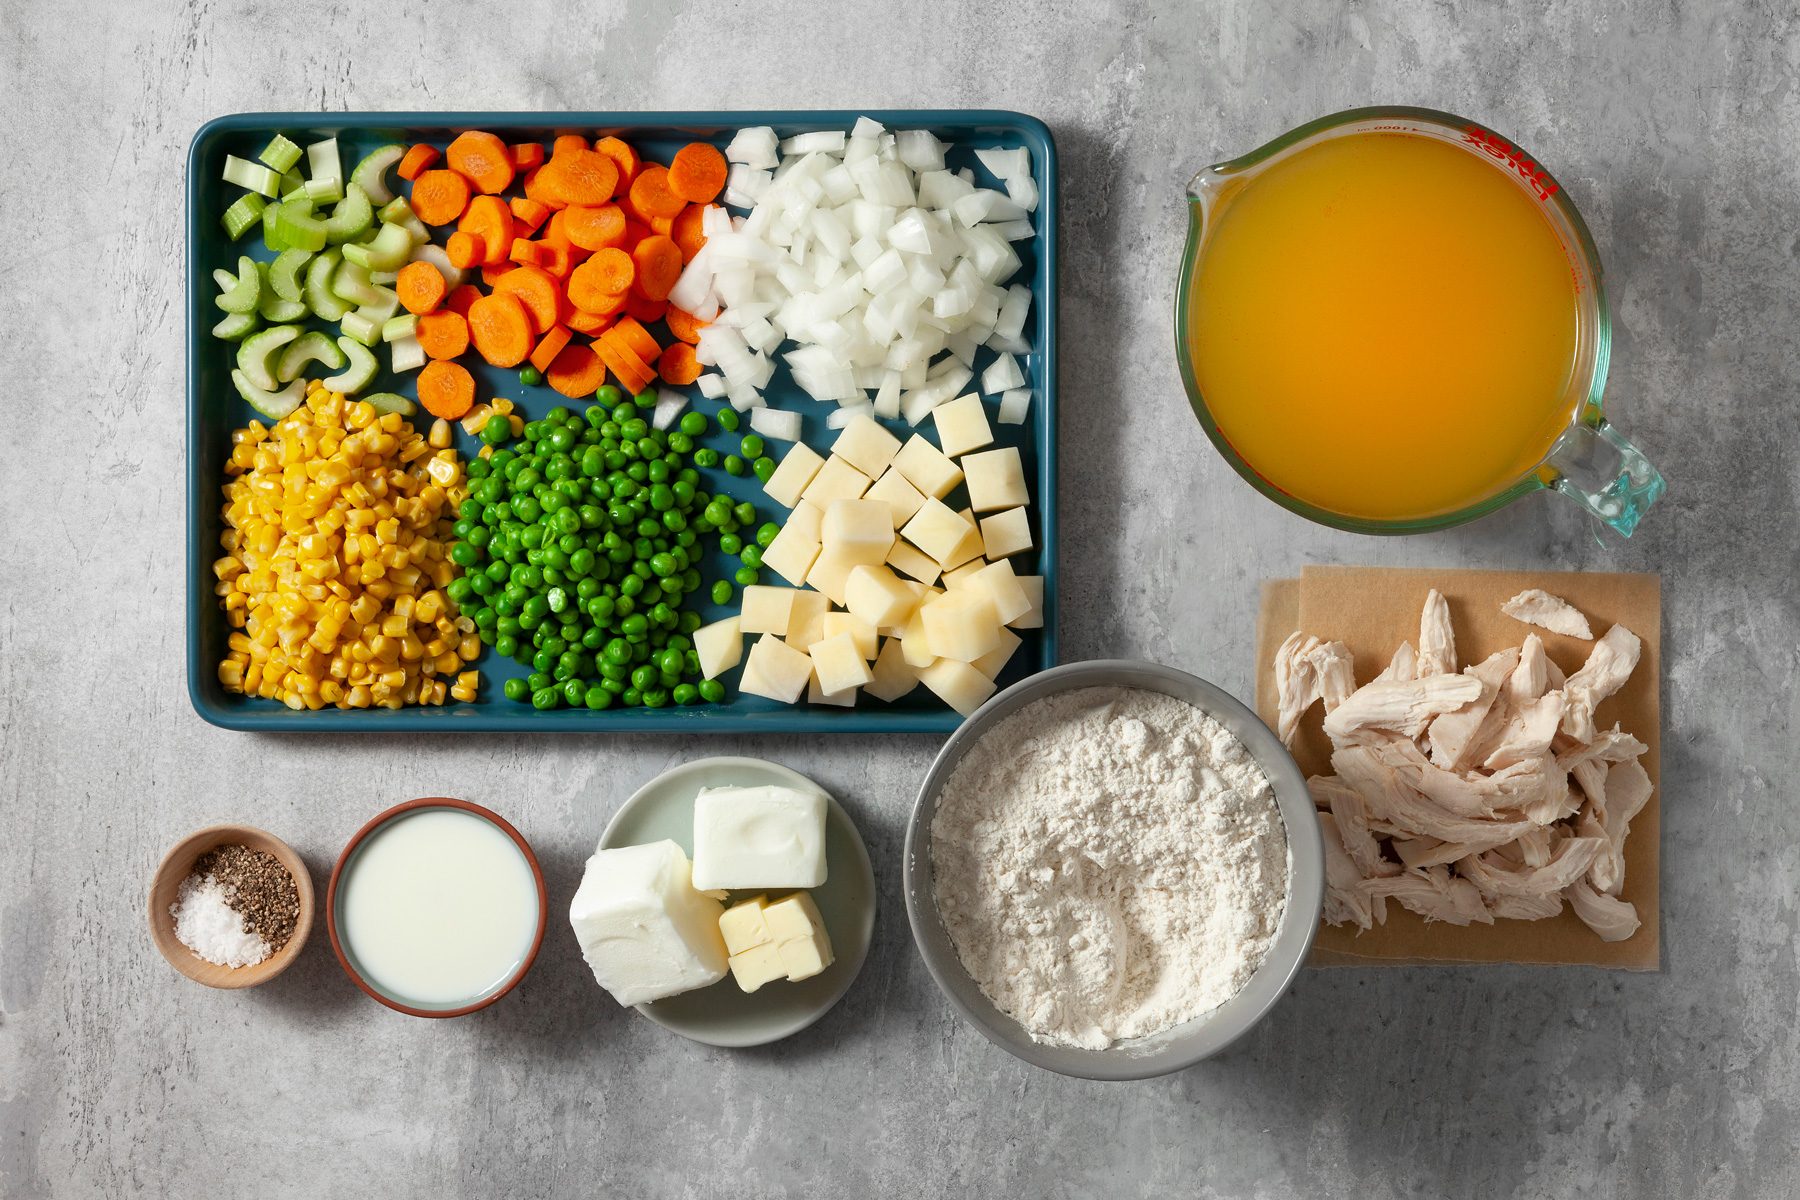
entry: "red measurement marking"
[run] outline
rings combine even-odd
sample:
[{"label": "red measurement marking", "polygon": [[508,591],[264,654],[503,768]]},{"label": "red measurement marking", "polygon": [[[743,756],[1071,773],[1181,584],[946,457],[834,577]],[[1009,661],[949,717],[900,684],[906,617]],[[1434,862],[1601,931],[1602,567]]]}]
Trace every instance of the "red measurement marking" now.
[{"label": "red measurement marking", "polygon": [[1520,149],[1494,133],[1469,124],[1463,128],[1464,142],[1509,165],[1529,186],[1540,201],[1546,201],[1559,190],[1558,185],[1541,166],[1526,157]]}]

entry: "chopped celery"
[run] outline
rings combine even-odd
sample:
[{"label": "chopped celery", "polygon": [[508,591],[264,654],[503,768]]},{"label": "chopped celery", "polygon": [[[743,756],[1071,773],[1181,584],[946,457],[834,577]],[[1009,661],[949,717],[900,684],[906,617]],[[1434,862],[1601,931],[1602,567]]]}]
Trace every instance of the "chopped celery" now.
[{"label": "chopped celery", "polygon": [[345,244],[344,253],[346,260],[373,270],[396,270],[407,262],[413,248],[411,236],[403,226],[383,223],[377,236],[370,244]]},{"label": "chopped celery", "polygon": [[215,303],[224,311],[234,313],[248,313],[256,310],[261,290],[261,279],[256,262],[247,256],[240,256],[237,277],[231,288],[216,298]]},{"label": "chopped celery", "polygon": [[309,362],[319,362],[328,370],[337,371],[345,366],[345,357],[328,334],[314,330],[306,333],[293,342],[283,351],[276,368],[276,376],[283,384],[299,377]]},{"label": "chopped celery", "polygon": [[308,309],[304,302],[297,300],[286,300],[277,295],[271,286],[265,286],[258,307],[258,313],[266,321],[272,324],[276,324],[300,321],[308,315]]},{"label": "chopped celery", "polygon": [[263,241],[266,248],[277,253],[293,247],[294,243],[287,235],[283,224],[282,203],[276,202],[268,205],[265,209],[262,222]]},{"label": "chopped celery", "polygon": [[342,199],[344,194],[341,182],[334,178],[317,178],[309,180],[304,186],[303,195],[319,204],[334,203]]},{"label": "chopped celery", "polygon": [[393,340],[390,345],[390,366],[393,371],[398,372],[418,370],[425,365],[426,356],[421,345],[416,337],[410,335]]},{"label": "chopped celery", "polygon": [[400,224],[406,217],[415,215],[407,198],[402,196],[397,196],[379,208],[377,216],[384,222]]},{"label": "chopped celery", "polygon": [[259,161],[278,173],[287,174],[297,165],[302,153],[301,148],[278,132],[259,155]]},{"label": "chopped celery", "polygon": [[226,210],[221,218],[221,223],[229,238],[235,241],[262,219],[267,202],[262,196],[253,192],[247,192],[236,199]]},{"label": "chopped celery", "polygon": [[373,290],[381,294],[377,300],[360,305],[357,311],[376,322],[378,328],[398,313],[400,308],[398,293],[389,288],[374,286]]},{"label": "chopped celery", "polygon": [[314,215],[312,201],[302,198],[283,202],[280,208],[280,219],[281,231],[289,247],[296,247],[315,252],[325,249],[328,237],[326,222]]},{"label": "chopped celery", "polygon": [[369,196],[357,183],[353,182],[346,188],[344,198],[338,202],[325,222],[328,239],[331,244],[342,244],[361,234],[370,227],[374,219],[374,210]]},{"label": "chopped celery", "polygon": [[299,336],[300,330],[294,325],[282,325],[252,334],[240,344],[236,357],[237,368],[251,384],[266,391],[276,390],[277,382],[269,361],[275,351],[293,341]]},{"label": "chopped celery", "polygon": [[350,337],[346,336],[337,338],[337,344],[347,357],[348,365],[341,373],[323,379],[322,383],[329,390],[344,394],[353,394],[360,391],[370,383],[377,370],[377,360],[370,350]]},{"label": "chopped celery", "polygon": [[307,146],[308,174],[313,181],[333,180],[338,181],[340,188],[343,176],[336,138],[329,138]]},{"label": "chopped celery", "polygon": [[464,281],[464,271],[451,263],[444,248],[436,244],[427,244],[416,247],[413,254],[413,261],[424,261],[435,267],[444,278],[448,289],[454,289]]},{"label": "chopped celery", "polygon": [[247,313],[229,313],[211,329],[214,337],[229,341],[236,341],[240,340],[256,329],[259,324],[257,314],[253,312]]},{"label": "chopped celery", "polygon": [[370,271],[369,276],[371,283],[381,286],[391,286],[397,283],[398,271]]},{"label": "chopped celery", "polygon": [[380,413],[396,413],[402,416],[410,416],[417,412],[417,406],[411,399],[391,392],[371,393],[361,399]]},{"label": "chopped celery", "polygon": [[352,341],[364,347],[373,347],[379,340],[380,321],[359,309],[346,314],[340,322],[340,328],[345,336],[339,339],[340,345]]},{"label": "chopped celery", "polygon": [[327,321],[338,321],[350,310],[351,306],[336,296],[331,287],[334,273],[341,263],[341,252],[334,247],[313,258],[308,266],[304,290],[304,300],[315,316]]},{"label": "chopped celery", "polygon": [[275,198],[280,194],[280,174],[268,167],[228,154],[221,176],[225,181],[261,194],[266,197]]},{"label": "chopped celery", "polygon": [[355,305],[379,303],[383,297],[384,290],[372,284],[367,269],[353,262],[345,261],[335,271],[331,285],[333,293],[343,300]]},{"label": "chopped celery", "polygon": [[269,281],[276,294],[284,300],[297,301],[302,299],[302,289],[299,274],[313,256],[313,252],[298,248],[291,248],[281,252],[269,267]]},{"label": "chopped celery", "polygon": [[297,170],[293,170],[284,174],[281,178],[281,187],[282,199],[287,199],[293,193],[304,193],[305,177]]},{"label": "chopped celery", "polygon": [[385,180],[385,172],[400,161],[406,151],[406,146],[398,144],[389,144],[376,149],[363,158],[351,174],[351,183],[360,187],[374,204],[384,205],[393,199],[393,194]]},{"label": "chopped celery", "polygon": [[212,276],[216,287],[222,292],[228,290],[237,283],[238,276],[231,272],[223,269],[214,269]]},{"label": "chopped celery", "polygon": [[418,317],[410,312],[392,317],[385,321],[381,328],[381,336],[383,341],[391,343],[405,337],[416,336]]},{"label": "chopped celery", "polygon": [[292,414],[304,400],[305,388],[302,381],[296,379],[278,392],[272,388],[260,388],[253,383],[242,370],[233,370],[231,378],[242,398],[261,415],[273,421],[280,421]]}]

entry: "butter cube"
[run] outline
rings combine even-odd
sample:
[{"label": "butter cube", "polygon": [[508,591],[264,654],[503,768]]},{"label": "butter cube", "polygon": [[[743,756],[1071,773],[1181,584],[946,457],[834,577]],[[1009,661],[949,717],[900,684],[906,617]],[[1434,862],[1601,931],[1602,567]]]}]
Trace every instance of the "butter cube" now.
[{"label": "butter cube", "polygon": [[890,703],[908,694],[918,686],[918,668],[906,661],[902,638],[888,637],[882,644],[874,664],[872,681],[863,689],[869,694]]},{"label": "butter cube", "polygon": [[1009,562],[1003,560],[983,568],[971,577],[969,585],[971,589],[987,596],[991,601],[1001,624],[1007,624],[1029,613],[1032,606],[1030,600],[1018,582]]},{"label": "butter cube", "polygon": [[716,678],[737,665],[742,659],[742,631],[739,617],[734,616],[704,626],[694,632],[692,639],[700,664],[702,676],[708,679]]},{"label": "butter cube", "polygon": [[878,652],[878,637],[876,627],[851,612],[827,612],[822,619],[822,637],[829,638],[841,633],[849,633],[855,642],[859,653],[865,660],[873,660]]},{"label": "butter cube", "polygon": [[830,599],[820,592],[809,590],[795,592],[788,633],[784,640],[792,648],[803,653],[807,652],[813,644],[823,637],[823,618],[830,610]]},{"label": "butter cube", "polygon": [[901,626],[908,620],[918,604],[918,595],[886,566],[859,565],[851,571],[846,583],[846,608],[874,628]]},{"label": "butter cube", "polygon": [[789,980],[798,981],[817,975],[835,960],[823,921],[815,904],[808,894],[800,892],[769,905],[764,911],[764,918],[775,944],[779,949]]},{"label": "butter cube", "polygon": [[796,589],[762,585],[750,585],[743,588],[740,613],[742,631],[747,634],[772,634],[783,638],[788,632]]},{"label": "butter cube", "polygon": [[1006,664],[1022,643],[1021,639],[1009,629],[1000,630],[1001,646],[995,650],[973,661],[971,665],[990,679],[997,679]]},{"label": "butter cube", "polygon": [[946,658],[942,658],[920,672],[920,681],[958,712],[966,717],[978,709],[995,691],[995,683],[968,663]]},{"label": "butter cube", "polygon": [[862,656],[852,634],[841,633],[826,637],[813,645],[809,652],[820,692],[829,695],[860,687],[869,682],[872,676],[867,659]]},{"label": "butter cube", "polygon": [[952,591],[926,602],[921,609],[925,636],[937,657],[968,663],[1000,647],[1000,623],[993,603],[990,598],[971,587]]},{"label": "butter cube", "polygon": [[835,499],[824,513],[822,544],[825,551],[854,564],[878,564],[884,561],[894,539],[892,509],[882,501],[865,499]]},{"label": "butter cube", "polygon": [[645,845],[597,851],[587,862],[581,884],[571,902],[568,916],[585,958],[599,983],[622,1005],[631,1006],[711,985],[724,977],[729,962],[719,923],[724,906],[694,887],[690,862],[677,843],[666,840]]},{"label": "butter cube", "polygon": [[943,455],[954,458],[992,444],[993,436],[978,394],[971,392],[937,407],[932,413]]},{"label": "butter cube", "polygon": [[767,942],[734,954],[729,958],[729,967],[734,980],[744,993],[753,993],[765,984],[789,978],[789,971],[779,946],[772,942]]},{"label": "butter cube", "polygon": [[803,584],[821,550],[820,542],[793,527],[784,527],[763,551],[763,564],[795,587]]},{"label": "butter cube", "polygon": [[799,699],[811,674],[811,662],[807,655],[795,650],[773,635],[765,634],[752,645],[739,685],[740,691],[792,704]]},{"label": "butter cube", "polygon": [[771,944],[773,940],[763,915],[767,897],[760,895],[727,907],[719,918],[719,926],[728,954],[734,956],[754,947]]},{"label": "butter cube", "polygon": [[885,471],[900,449],[900,440],[867,414],[860,414],[845,425],[832,447],[832,453],[870,477],[880,476]]},{"label": "butter cube", "polygon": [[822,542],[823,510],[809,501],[801,500],[794,506],[787,519],[782,525],[782,531],[796,530],[804,537],[816,542]]},{"label": "butter cube", "polygon": [[793,508],[825,463],[823,458],[803,443],[797,441],[790,448],[763,487],[766,495],[785,507]]},{"label": "butter cube", "polygon": [[1033,549],[1033,542],[1026,508],[1018,506],[981,519],[979,525],[983,541],[985,557],[990,560],[998,560]]},{"label": "butter cube", "polygon": [[1030,612],[1008,623],[1010,627],[1016,629],[1034,629],[1043,627],[1044,580],[1042,576],[1019,576],[1018,582],[1032,605]]},{"label": "butter cube", "polygon": [[897,539],[887,555],[886,564],[898,571],[924,584],[934,583],[941,575],[941,568],[934,559],[903,539]]},{"label": "butter cube", "polygon": [[[827,800],[822,793],[775,785],[702,789],[695,799],[693,881],[702,890],[817,887],[827,879],[824,843]],[[716,928],[719,913],[712,917]]]},{"label": "butter cube", "polygon": [[876,480],[863,499],[884,501],[892,511],[894,529],[898,529],[908,521],[924,503],[925,496],[896,469],[891,467]]},{"label": "butter cube", "polygon": [[903,446],[891,466],[926,497],[940,499],[963,480],[963,472],[946,455],[922,436],[915,433]]},{"label": "butter cube", "polygon": [[1029,495],[1019,450],[1012,446],[967,455],[961,461],[973,510],[978,513],[1014,507],[1028,503]]},{"label": "butter cube", "polygon": [[801,494],[809,502],[823,510],[828,509],[832,500],[860,498],[872,484],[870,477],[858,470],[843,459],[834,455],[826,461]]},{"label": "butter cube", "polygon": [[829,550],[823,550],[815,560],[806,577],[806,585],[826,595],[833,604],[842,605],[845,601],[847,580],[850,572],[857,564]]},{"label": "butter cube", "polygon": [[958,552],[968,531],[966,524],[956,512],[936,499],[928,499],[918,512],[901,530],[904,537],[941,564]]}]

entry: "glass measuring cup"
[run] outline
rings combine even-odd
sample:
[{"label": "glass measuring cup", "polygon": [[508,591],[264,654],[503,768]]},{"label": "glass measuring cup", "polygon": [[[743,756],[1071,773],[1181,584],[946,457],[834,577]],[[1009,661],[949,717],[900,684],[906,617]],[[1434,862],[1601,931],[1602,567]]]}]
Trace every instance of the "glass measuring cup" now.
[{"label": "glass measuring cup", "polygon": [[[1582,218],[1551,175],[1510,141],[1479,124],[1445,113],[1420,108],[1384,107],[1345,111],[1304,125],[1239,158],[1207,167],[1188,186],[1190,222],[1175,312],[1178,359],[1193,408],[1211,440],[1234,469],[1260,491],[1293,512],[1328,526],[1367,533],[1413,533],[1445,528],[1483,516],[1532,492],[1550,489],[1576,502],[1605,524],[1628,536],[1665,488],[1662,477],[1639,450],[1602,416],[1602,400],[1610,350],[1610,320],[1598,254]],[[1575,292],[1576,331],[1560,409],[1570,412],[1569,423],[1539,461],[1509,482],[1453,510],[1399,518],[1347,515],[1313,503],[1276,484],[1235,447],[1210,408],[1200,381],[1195,320],[1202,267],[1222,213],[1249,180],[1297,152],[1330,139],[1372,133],[1413,135],[1438,139],[1482,159],[1524,191],[1545,218],[1561,248]],[[1482,345],[1480,328],[1469,329],[1471,353],[1506,354],[1506,345]]]}]

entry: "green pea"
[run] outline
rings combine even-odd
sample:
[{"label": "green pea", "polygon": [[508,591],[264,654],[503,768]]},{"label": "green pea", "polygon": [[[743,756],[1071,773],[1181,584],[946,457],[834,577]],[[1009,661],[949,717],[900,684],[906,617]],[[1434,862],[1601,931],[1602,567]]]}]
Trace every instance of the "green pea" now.
[{"label": "green pea", "polygon": [[680,418],[678,427],[680,432],[690,437],[702,436],[707,430],[708,421],[705,415],[698,411],[689,411]]},{"label": "green pea", "polygon": [[763,564],[763,552],[759,546],[753,544],[743,547],[740,557],[744,565],[751,568],[760,569]]},{"label": "green pea", "polygon": [[693,460],[698,467],[711,468],[718,466],[721,460],[719,452],[709,447],[702,447],[694,451]]},{"label": "green pea", "polygon": [[765,447],[764,438],[754,433],[744,435],[740,442],[740,452],[745,459],[754,459],[763,455]]},{"label": "green pea", "polygon": [[739,568],[732,576],[739,585],[747,587],[757,584],[760,577],[757,570],[747,566]]},{"label": "green pea", "polygon": [[560,699],[559,693],[554,687],[546,686],[546,687],[533,691],[531,698],[534,708],[541,710],[550,710],[557,707]]},{"label": "green pea", "polygon": [[597,403],[610,409],[618,405],[623,396],[618,388],[610,384],[601,385],[596,391],[594,397]]},{"label": "green pea", "polygon": [[702,700],[711,703],[718,703],[724,701],[725,691],[723,684],[715,679],[705,679],[697,686]]},{"label": "green pea", "polygon": [[628,637],[641,636],[647,633],[649,623],[643,615],[635,613],[624,618],[620,625],[620,631]]},{"label": "green pea", "polygon": [[645,707],[652,708],[659,708],[667,705],[670,700],[670,691],[659,689],[642,692],[642,702]]},{"label": "green pea", "polygon": [[481,438],[487,445],[500,445],[509,439],[512,435],[509,417],[501,414],[495,414],[488,417],[481,429]]},{"label": "green pea", "polygon": [[736,476],[743,476],[746,471],[746,465],[743,459],[735,454],[727,454],[723,461],[724,468],[729,475]]},{"label": "green pea", "polygon": [[740,422],[739,414],[733,409],[729,407],[724,407],[716,414],[715,418],[722,429],[728,432],[734,432],[739,428]]},{"label": "green pea", "polygon": [[646,664],[635,669],[631,675],[631,684],[640,691],[648,690],[657,686],[659,673],[654,666]]},{"label": "green pea", "polygon": [[670,648],[665,650],[656,657],[657,664],[662,672],[670,674],[679,674],[683,667],[684,663],[681,650]]},{"label": "green pea", "polygon": [[777,469],[777,464],[773,458],[767,456],[763,456],[756,459],[752,464],[752,472],[759,481],[767,483]]},{"label": "green pea", "polygon": [[572,707],[584,705],[587,687],[580,679],[569,678],[562,686],[562,695],[565,702]]},{"label": "green pea", "polygon": [[736,555],[742,552],[743,546],[742,539],[736,534],[727,533],[720,536],[719,541],[719,546],[722,552],[729,555]]},{"label": "green pea", "polygon": [[525,679],[515,677],[507,679],[501,687],[505,698],[515,701],[523,701],[529,698],[530,692]]},{"label": "green pea", "polygon": [[642,694],[637,688],[628,687],[621,693],[621,702],[628,707],[638,707],[642,705]]},{"label": "green pea", "polygon": [[586,689],[584,700],[585,706],[591,710],[602,710],[608,708],[612,702],[612,694],[602,686],[596,685]]},{"label": "green pea", "polygon": [[479,560],[481,556],[477,548],[466,542],[457,542],[452,545],[450,557],[457,566],[468,567],[474,566]]},{"label": "green pea", "polygon": [[749,502],[740,502],[733,510],[734,517],[741,525],[748,526],[756,520],[756,511],[754,505]]},{"label": "green pea", "polygon": [[671,694],[675,705],[686,706],[694,704],[699,699],[699,691],[693,684],[681,683],[674,687]]},{"label": "green pea", "polygon": [[714,582],[711,592],[711,599],[715,605],[725,605],[729,603],[734,593],[731,584],[724,580]]},{"label": "green pea", "polygon": [[519,380],[522,386],[533,387],[540,385],[543,381],[543,375],[537,367],[528,364],[522,367],[519,372]]}]

